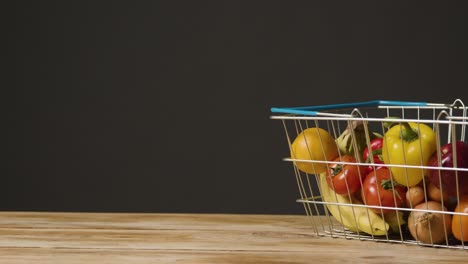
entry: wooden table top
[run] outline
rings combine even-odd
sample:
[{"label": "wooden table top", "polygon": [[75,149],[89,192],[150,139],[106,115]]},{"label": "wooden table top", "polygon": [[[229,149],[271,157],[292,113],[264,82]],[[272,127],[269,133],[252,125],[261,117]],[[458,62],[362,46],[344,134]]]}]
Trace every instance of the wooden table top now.
[{"label": "wooden table top", "polygon": [[17,212],[0,212],[0,263],[22,264],[31,263],[172,263],[279,263],[406,263],[468,263],[468,250],[431,248],[418,246],[350,240],[315,236],[305,216],[266,215],[174,214],[70,213]]}]

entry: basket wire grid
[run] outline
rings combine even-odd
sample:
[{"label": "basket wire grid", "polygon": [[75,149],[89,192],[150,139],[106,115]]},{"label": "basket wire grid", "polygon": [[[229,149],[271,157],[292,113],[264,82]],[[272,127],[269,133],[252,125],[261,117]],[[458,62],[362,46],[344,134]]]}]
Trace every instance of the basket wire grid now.
[{"label": "basket wire grid", "polygon": [[[364,127],[367,148],[370,148],[370,132],[376,132],[384,136],[388,129],[387,123],[400,124],[404,122],[412,122],[418,125],[425,124],[431,127],[436,136],[436,152],[440,153],[442,145],[452,143],[454,151],[456,141],[464,141],[468,122],[467,109],[461,100],[457,99],[451,104],[415,102],[385,101],[374,101],[344,104],[307,107],[285,108],[272,108],[271,119],[281,120],[291,154],[291,143],[307,128],[322,128],[329,132],[336,140],[345,129],[352,126],[354,122],[360,122]],[[325,164],[328,170],[335,164],[347,165],[372,166],[375,172],[379,165],[372,162],[361,161],[360,153],[355,152],[356,162],[350,162],[307,159],[298,159],[288,156],[282,160],[292,163],[300,196],[297,202],[302,203],[314,233],[319,236],[407,244],[445,248],[468,249],[468,241],[461,241],[454,238],[449,232],[445,231],[445,241],[441,243],[424,243],[413,237],[408,230],[407,223],[402,223],[397,219],[398,229],[378,236],[359,231],[351,231],[342,224],[342,208],[351,208],[354,221],[358,221],[355,211],[359,208],[365,208],[369,222],[372,226],[370,218],[370,210],[375,209],[381,217],[385,217],[384,209],[396,211],[402,214],[406,220],[411,212],[418,212],[448,214],[453,218],[456,214],[463,218],[468,218],[468,212],[438,211],[423,209],[413,209],[414,205],[396,206],[383,206],[382,204],[375,206],[352,202],[346,203],[325,201],[322,196],[319,174],[306,173],[294,165],[298,162],[315,164]],[[456,150],[454,153],[454,167],[441,167],[440,154],[438,160],[439,167],[431,167],[426,165],[384,164],[387,168],[395,167],[424,169],[438,169],[440,178],[440,171],[449,170],[455,172],[457,187],[456,196],[452,197],[452,204],[457,204],[461,197],[458,184],[458,175],[466,173],[468,178],[468,168],[457,168],[456,163]],[[424,201],[428,202],[427,187],[427,178],[423,176],[421,185],[424,190]],[[338,206],[338,215],[332,216],[327,206]],[[356,134],[351,130],[351,144],[356,144]],[[352,194],[348,191],[347,197],[352,201]],[[460,221],[461,232],[468,232],[468,229],[462,230]],[[448,208],[442,199],[442,206]],[[429,228],[429,234],[432,242],[432,235]],[[338,151],[340,158],[344,155]],[[452,224],[444,222],[444,226]],[[321,144],[324,153],[324,146]]]}]

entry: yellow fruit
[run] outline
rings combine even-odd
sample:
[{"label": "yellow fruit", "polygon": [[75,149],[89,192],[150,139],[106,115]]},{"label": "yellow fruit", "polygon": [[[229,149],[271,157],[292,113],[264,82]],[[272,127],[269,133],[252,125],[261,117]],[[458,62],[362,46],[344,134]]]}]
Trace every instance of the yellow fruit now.
[{"label": "yellow fruit", "polygon": [[362,205],[362,202],[355,199],[349,199],[348,195],[340,195],[334,192],[328,185],[326,179],[326,174],[320,174],[320,189],[323,201],[326,202],[327,207],[334,218],[345,227],[354,232],[362,232],[376,236],[382,236],[387,234],[391,225],[378,214],[364,207],[354,207],[350,205],[352,204]]},{"label": "yellow fruit", "polygon": [[[338,157],[339,154],[337,145],[334,139],[326,130],[319,128],[308,128],[301,132],[295,139],[291,145],[291,157],[294,159],[308,160],[325,161],[331,161]],[[296,167],[302,171],[311,174],[319,174],[325,172],[327,168],[327,163],[309,162],[295,162]]]}]

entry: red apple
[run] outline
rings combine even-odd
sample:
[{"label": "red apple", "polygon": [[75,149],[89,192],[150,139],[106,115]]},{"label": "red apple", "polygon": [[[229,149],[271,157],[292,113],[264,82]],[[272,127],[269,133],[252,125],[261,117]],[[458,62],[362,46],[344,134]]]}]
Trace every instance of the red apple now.
[{"label": "red apple", "polygon": [[[456,196],[457,192],[456,175],[458,174],[459,195],[468,194],[468,171],[443,170],[431,169],[429,171],[429,180],[438,188],[443,192],[448,194],[450,196]],[[439,167],[438,160],[438,154],[441,155],[441,167],[448,168],[454,168],[454,155],[452,143],[449,143],[441,146],[440,153],[434,153],[428,162],[428,166]],[[468,168],[468,144],[461,141],[455,141],[456,164],[457,168]],[[440,178],[438,177],[440,172]]]}]

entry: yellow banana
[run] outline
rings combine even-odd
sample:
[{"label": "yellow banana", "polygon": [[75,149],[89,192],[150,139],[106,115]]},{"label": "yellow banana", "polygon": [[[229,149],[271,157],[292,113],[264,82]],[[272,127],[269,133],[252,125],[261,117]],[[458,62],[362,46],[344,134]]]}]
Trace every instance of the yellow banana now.
[{"label": "yellow banana", "polygon": [[[357,158],[357,161],[361,161],[362,151],[367,147],[367,143],[365,127],[363,121],[352,121],[336,140],[338,148],[343,155],[347,154]],[[369,138],[369,142],[378,137],[383,137],[379,133],[371,132],[368,130],[367,134]]]},{"label": "yellow banana", "polygon": [[[341,223],[345,227],[354,232],[362,232],[376,236],[386,235],[390,228],[389,224],[373,211],[363,207],[358,207],[342,205],[326,204],[329,211],[337,221]],[[325,202],[344,204],[363,204],[356,200],[350,200],[345,194],[345,196],[337,194],[328,186],[326,179],[326,174],[320,174],[320,188],[322,195],[322,200]]]},{"label": "yellow banana", "polygon": [[[381,236],[386,234],[390,231],[399,232],[399,226],[405,223],[402,212],[391,212],[386,214],[384,219],[378,214],[364,207],[359,207],[327,204],[328,209],[335,219],[345,227],[354,232],[362,232],[376,236]],[[362,122],[353,122],[336,140],[337,145],[343,155],[347,154],[350,155],[354,154],[353,138],[352,134],[354,133],[359,153],[366,147],[367,142],[363,124]],[[328,186],[325,173],[320,174],[320,187],[323,201],[328,202],[342,204],[361,204],[363,203],[355,199],[351,199],[346,194],[345,196],[337,194]],[[371,139],[382,136],[380,134],[373,132],[367,133]]]}]

